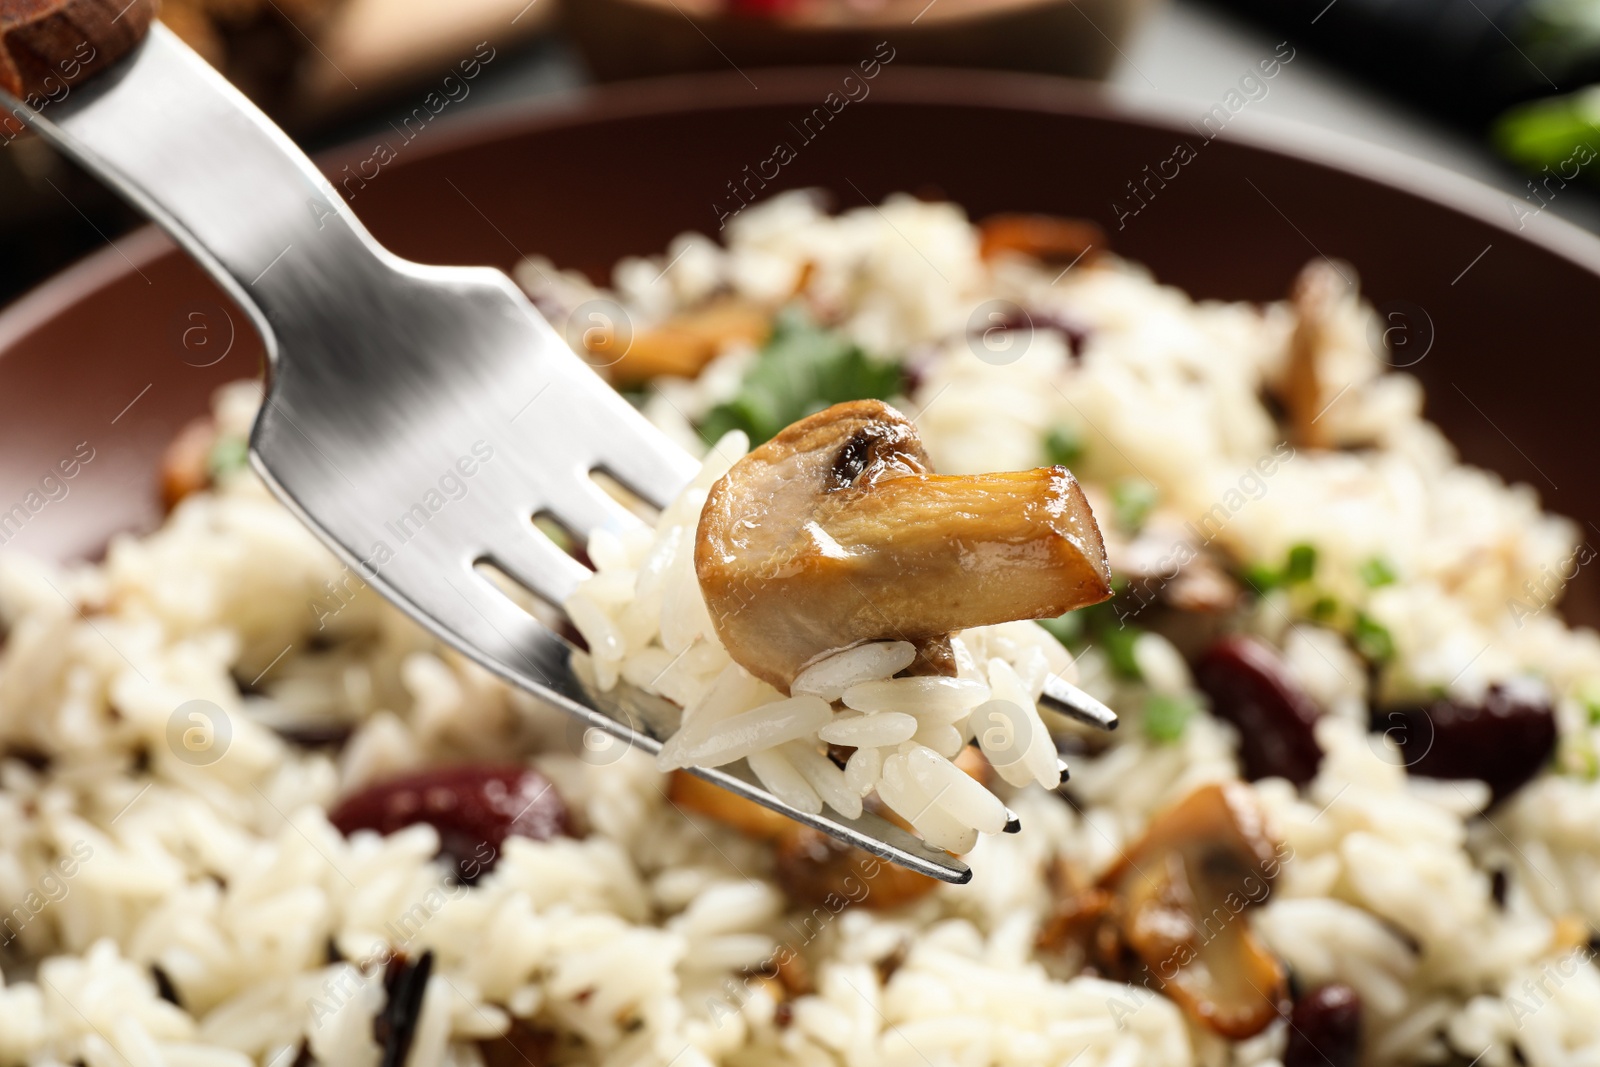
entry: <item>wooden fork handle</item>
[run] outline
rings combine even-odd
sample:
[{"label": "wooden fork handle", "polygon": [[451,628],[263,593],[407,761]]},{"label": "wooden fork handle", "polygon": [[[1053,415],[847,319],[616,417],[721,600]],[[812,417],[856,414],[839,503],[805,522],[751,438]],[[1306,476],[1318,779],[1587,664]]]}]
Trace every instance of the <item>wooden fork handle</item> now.
[{"label": "wooden fork handle", "polygon": [[0,0],[0,89],[36,109],[60,100],[75,86],[82,84],[129,53],[144,37],[156,15],[158,0]]}]

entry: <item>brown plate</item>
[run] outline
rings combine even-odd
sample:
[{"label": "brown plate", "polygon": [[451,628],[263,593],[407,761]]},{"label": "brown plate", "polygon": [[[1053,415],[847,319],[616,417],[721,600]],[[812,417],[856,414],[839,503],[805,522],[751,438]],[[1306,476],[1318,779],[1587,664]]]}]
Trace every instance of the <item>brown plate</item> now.
[{"label": "brown plate", "polygon": [[[430,263],[509,265],[535,251],[601,278],[621,255],[657,251],[685,228],[712,232],[743,197],[801,186],[824,186],[844,208],[903,190],[937,192],[964,204],[973,215],[1025,209],[1093,217],[1105,227],[1118,251],[1149,264],[1160,278],[1203,297],[1276,299],[1306,259],[1320,253],[1354,262],[1402,354],[1429,389],[1429,409],[1471,461],[1533,486],[1553,510],[1600,524],[1600,469],[1578,442],[1592,419],[1597,372],[1589,355],[1600,286],[1600,242],[1547,216],[1519,228],[1503,197],[1440,170],[1300,128],[1237,119],[1210,142],[1186,109],[1161,110],[1116,103],[1091,88],[1037,76],[886,68],[869,94],[805,135],[797,124],[838,85],[840,70],[765,72],[757,93],[736,72],[604,89],[551,108],[525,108],[464,121],[435,138],[393,146],[396,159],[359,177],[375,147],[361,144],[327,162],[376,236],[399,254]],[[0,314],[0,540],[58,559],[95,553],[116,530],[148,528],[160,519],[153,476],[160,449],[221,382],[259,372],[262,347],[242,314],[161,236],[147,229],[85,260]],[[40,482],[83,443],[95,457],[50,501]],[[1595,619],[1600,585],[1586,570],[1569,605],[1578,618]],[[785,166],[769,164],[779,143],[794,150]]]}]

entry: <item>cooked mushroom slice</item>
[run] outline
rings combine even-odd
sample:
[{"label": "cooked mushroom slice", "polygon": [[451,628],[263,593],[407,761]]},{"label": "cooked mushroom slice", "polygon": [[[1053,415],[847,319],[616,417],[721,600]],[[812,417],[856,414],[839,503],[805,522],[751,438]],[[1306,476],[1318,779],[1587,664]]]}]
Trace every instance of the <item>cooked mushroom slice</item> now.
[{"label": "cooked mushroom slice", "polygon": [[1105,249],[1107,242],[1102,230],[1091,221],[1038,214],[1002,214],[988,217],[979,225],[980,255],[986,262],[1008,252],[1028,256],[1049,262],[1077,262],[1093,249]]},{"label": "cooked mushroom slice", "polygon": [[1235,1041],[1256,1034],[1277,1017],[1287,989],[1284,968],[1251,933],[1247,911],[1267,899],[1281,862],[1250,788],[1238,782],[1203,786],[1154,820],[1142,837],[1093,889],[1070,895],[1041,939],[1045,947],[1057,947],[1064,938],[1078,939],[1094,962],[1132,981],[1145,979],[1168,995],[1198,1024]]},{"label": "cooked mushroom slice", "polygon": [[1049,618],[1109,597],[1109,574],[1100,533],[1076,479],[1063,467],[973,476],[934,475],[914,428],[899,412],[877,400],[841,403],[795,423],[741,460],[711,490],[700,520],[695,557],[697,575],[718,635],[734,659],[753,674],[784,690],[803,667],[822,654],[876,639],[905,640],[935,649],[952,630],[1022,619]]},{"label": "cooked mushroom slice", "polygon": [[[848,845],[684,771],[676,771],[669,780],[668,797],[681,810],[702,814],[739,830],[750,838],[772,842],[777,881],[794,902],[809,905],[849,901],[876,910],[888,910],[920,898],[938,886],[937,881]],[[882,811],[886,817],[905,825],[890,812]]]},{"label": "cooked mushroom slice", "polygon": [[771,332],[771,312],[761,306],[735,298],[722,296],[694,310],[680,312],[660,324],[633,337],[618,336],[617,331],[604,327],[584,333],[583,341],[598,365],[608,366],[611,379],[619,385],[635,385],[660,376],[694,377],[729,344],[738,342],[759,346]]},{"label": "cooked mushroom slice", "polygon": [[1288,417],[1290,438],[1295,445],[1311,448],[1325,448],[1332,444],[1330,424],[1321,420],[1328,406],[1336,399],[1339,387],[1329,380],[1328,357],[1323,353],[1338,342],[1339,319],[1346,304],[1355,299],[1353,288],[1345,272],[1353,270],[1347,266],[1342,269],[1328,260],[1314,260],[1305,266],[1296,279],[1289,299],[1297,320],[1290,341],[1282,398]]},{"label": "cooked mushroom slice", "polygon": [[218,429],[214,419],[204,416],[189,422],[167,446],[161,458],[160,471],[162,501],[166,510],[170,511],[185,498],[208,487],[211,483],[211,475],[208,464],[209,457],[218,437]]}]

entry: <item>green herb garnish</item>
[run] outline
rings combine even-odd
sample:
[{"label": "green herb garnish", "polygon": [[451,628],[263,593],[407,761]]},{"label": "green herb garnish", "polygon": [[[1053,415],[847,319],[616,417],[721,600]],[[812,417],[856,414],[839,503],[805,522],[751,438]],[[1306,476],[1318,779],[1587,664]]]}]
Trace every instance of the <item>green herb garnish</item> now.
[{"label": "green herb garnish", "polygon": [[1370,588],[1377,588],[1392,584],[1397,580],[1397,576],[1392,567],[1383,559],[1379,557],[1373,557],[1365,562],[1359,569],[1359,575],[1363,582]]},{"label": "green herb garnish", "polygon": [[1044,445],[1047,464],[1070,467],[1080,459],[1085,451],[1081,437],[1074,431],[1065,427],[1060,427],[1051,431],[1045,438]]},{"label": "green herb garnish", "polygon": [[219,482],[246,468],[249,460],[248,442],[244,438],[232,437],[219,437],[208,453],[206,464],[208,473],[212,482]]},{"label": "green herb garnish", "polygon": [[1308,581],[1313,577],[1316,569],[1318,553],[1314,545],[1302,543],[1294,546],[1288,552],[1283,572],[1283,580],[1285,584],[1295,584]]},{"label": "green herb garnish", "polygon": [[1393,659],[1396,652],[1394,640],[1389,630],[1366,614],[1357,612],[1351,638],[1356,650],[1371,663],[1383,664]]},{"label": "green herb garnish", "polygon": [[734,428],[747,432],[753,445],[764,442],[795,421],[835,403],[861,399],[888,399],[900,391],[903,383],[902,369],[895,363],[874,359],[840,333],[818,326],[800,308],[788,308],[777,316],[772,334],[743,378],[737,395],[710,410],[699,427],[702,438],[712,444]]},{"label": "green herb garnish", "polygon": [[1152,740],[1164,744],[1174,743],[1181,738],[1191,718],[1199,709],[1194,697],[1188,695],[1176,696],[1159,693],[1151,693],[1144,706],[1143,727],[1145,735]]},{"label": "green herb garnish", "polygon": [[1136,533],[1141,529],[1158,499],[1158,491],[1153,485],[1141,479],[1125,479],[1112,486],[1112,501],[1116,521],[1119,527],[1130,534]]},{"label": "green herb garnish", "polygon": [[1133,647],[1145,631],[1137,626],[1124,625],[1116,628],[1102,627],[1098,634],[1100,643],[1114,672],[1120,677],[1128,680],[1137,681],[1143,678]]},{"label": "green herb garnish", "polygon": [[1082,616],[1072,610],[1060,616],[1049,619],[1039,620],[1038,624],[1064,645],[1073,645],[1083,637],[1084,623]]},{"label": "green herb garnish", "polygon": [[1282,574],[1278,569],[1266,564],[1258,563],[1248,563],[1241,568],[1241,577],[1257,594],[1264,595],[1282,584]]}]

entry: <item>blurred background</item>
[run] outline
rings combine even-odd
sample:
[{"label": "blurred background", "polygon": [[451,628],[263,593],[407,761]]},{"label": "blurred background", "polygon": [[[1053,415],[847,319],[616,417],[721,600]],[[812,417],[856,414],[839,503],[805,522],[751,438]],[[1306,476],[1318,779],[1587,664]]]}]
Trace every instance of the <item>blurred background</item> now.
[{"label": "blurred background", "polygon": [[[1282,116],[1423,158],[1503,190],[1513,226],[1545,211],[1600,232],[1600,89],[1585,88],[1600,79],[1600,0],[464,0],[165,0],[162,18],[313,151],[353,142],[410,143],[493,107],[539,107],[595,83],[697,70],[752,71],[769,65],[853,63],[892,35],[899,65],[977,66],[1051,73],[1105,82],[1110,93],[1190,101],[1197,127],[1208,114]],[[0,142],[0,304],[8,301],[142,220],[35,138]]]}]

